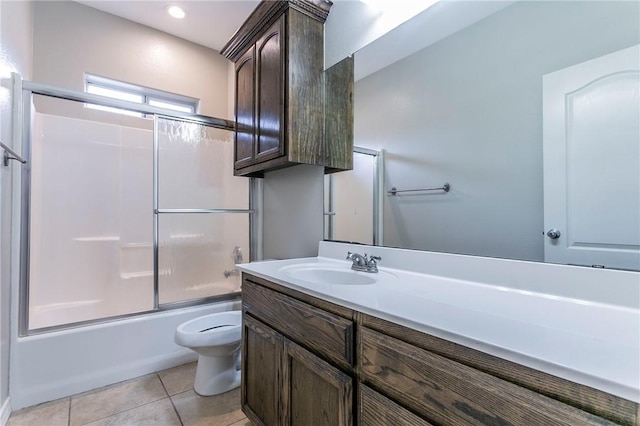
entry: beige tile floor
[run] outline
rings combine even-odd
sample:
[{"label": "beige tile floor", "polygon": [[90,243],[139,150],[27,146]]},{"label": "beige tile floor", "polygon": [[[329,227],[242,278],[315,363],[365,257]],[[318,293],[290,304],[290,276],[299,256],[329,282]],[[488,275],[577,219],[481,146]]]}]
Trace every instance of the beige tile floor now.
[{"label": "beige tile floor", "polygon": [[7,426],[154,426],[249,426],[250,423],[240,409],[240,393],[238,389],[223,394],[210,397],[199,396],[193,391],[196,363],[190,363],[95,390],[31,407],[12,413]]}]

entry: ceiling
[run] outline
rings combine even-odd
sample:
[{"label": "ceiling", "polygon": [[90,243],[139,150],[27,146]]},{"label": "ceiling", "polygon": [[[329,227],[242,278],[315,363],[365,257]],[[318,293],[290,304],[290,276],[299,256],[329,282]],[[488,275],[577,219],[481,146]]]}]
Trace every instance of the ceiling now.
[{"label": "ceiling", "polygon": [[[259,0],[184,0],[170,1],[142,0],[77,0],[77,2],[162,31],[218,51],[222,48],[258,4]],[[188,13],[184,19],[176,19],[169,16],[165,8],[170,5],[177,5],[181,7]]]}]

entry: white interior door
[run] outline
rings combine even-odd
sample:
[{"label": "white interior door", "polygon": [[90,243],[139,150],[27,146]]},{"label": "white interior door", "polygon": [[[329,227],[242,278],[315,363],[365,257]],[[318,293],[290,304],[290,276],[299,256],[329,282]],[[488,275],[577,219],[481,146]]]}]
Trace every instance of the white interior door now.
[{"label": "white interior door", "polygon": [[544,189],[545,262],[640,270],[640,44],[543,76]]}]

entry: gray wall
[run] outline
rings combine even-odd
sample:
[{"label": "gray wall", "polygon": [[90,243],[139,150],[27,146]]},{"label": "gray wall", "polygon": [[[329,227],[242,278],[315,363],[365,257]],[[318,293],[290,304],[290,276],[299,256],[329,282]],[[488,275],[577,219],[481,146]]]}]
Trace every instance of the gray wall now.
[{"label": "gray wall", "polygon": [[307,165],[300,165],[271,172],[265,174],[264,183],[263,232],[263,258],[268,259],[281,259],[318,256],[318,243],[323,237],[323,209],[324,171],[323,167]]},{"label": "gray wall", "polygon": [[518,3],[356,83],[355,94],[355,145],[387,150],[385,187],[414,188],[452,183],[450,194],[394,197],[385,196],[385,244],[390,246],[543,261],[542,96],[542,75],[640,42],[639,2],[558,2]]},{"label": "gray wall", "polygon": [[[9,366],[11,287],[12,266],[11,262],[12,252],[18,249],[12,246],[11,217],[13,208],[12,199],[12,174],[14,168],[21,168],[15,161],[8,167],[0,166],[0,313],[0,405],[3,409],[2,415],[8,415],[8,406],[5,406],[9,395]],[[32,3],[28,1],[19,2],[9,1],[0,1],[0,77],[4,81],[10,78],[10,72],[17,72],[27,79],[31,77],[32,31]],[[0,89],[0,140],[9,145],[18,148],[17,142],[12,139],[12,111],[10,86],[3,83]]]}]

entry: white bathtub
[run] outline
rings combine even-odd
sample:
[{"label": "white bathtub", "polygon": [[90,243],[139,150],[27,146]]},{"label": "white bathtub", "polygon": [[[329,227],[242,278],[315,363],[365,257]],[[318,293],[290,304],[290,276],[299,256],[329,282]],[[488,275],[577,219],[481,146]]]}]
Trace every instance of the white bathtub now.
[{"label": "white bathtub", "polygon": [[176,345],[173,340],[175,330],[179,324],[195,317],[212,313],[240,309],[240,300],[148,314],[121,320],[15,339],[12,344],[11,351],[10,384],[11,406],[13,410],[75,394],[196,360],[198,355],[190,350]]}]

